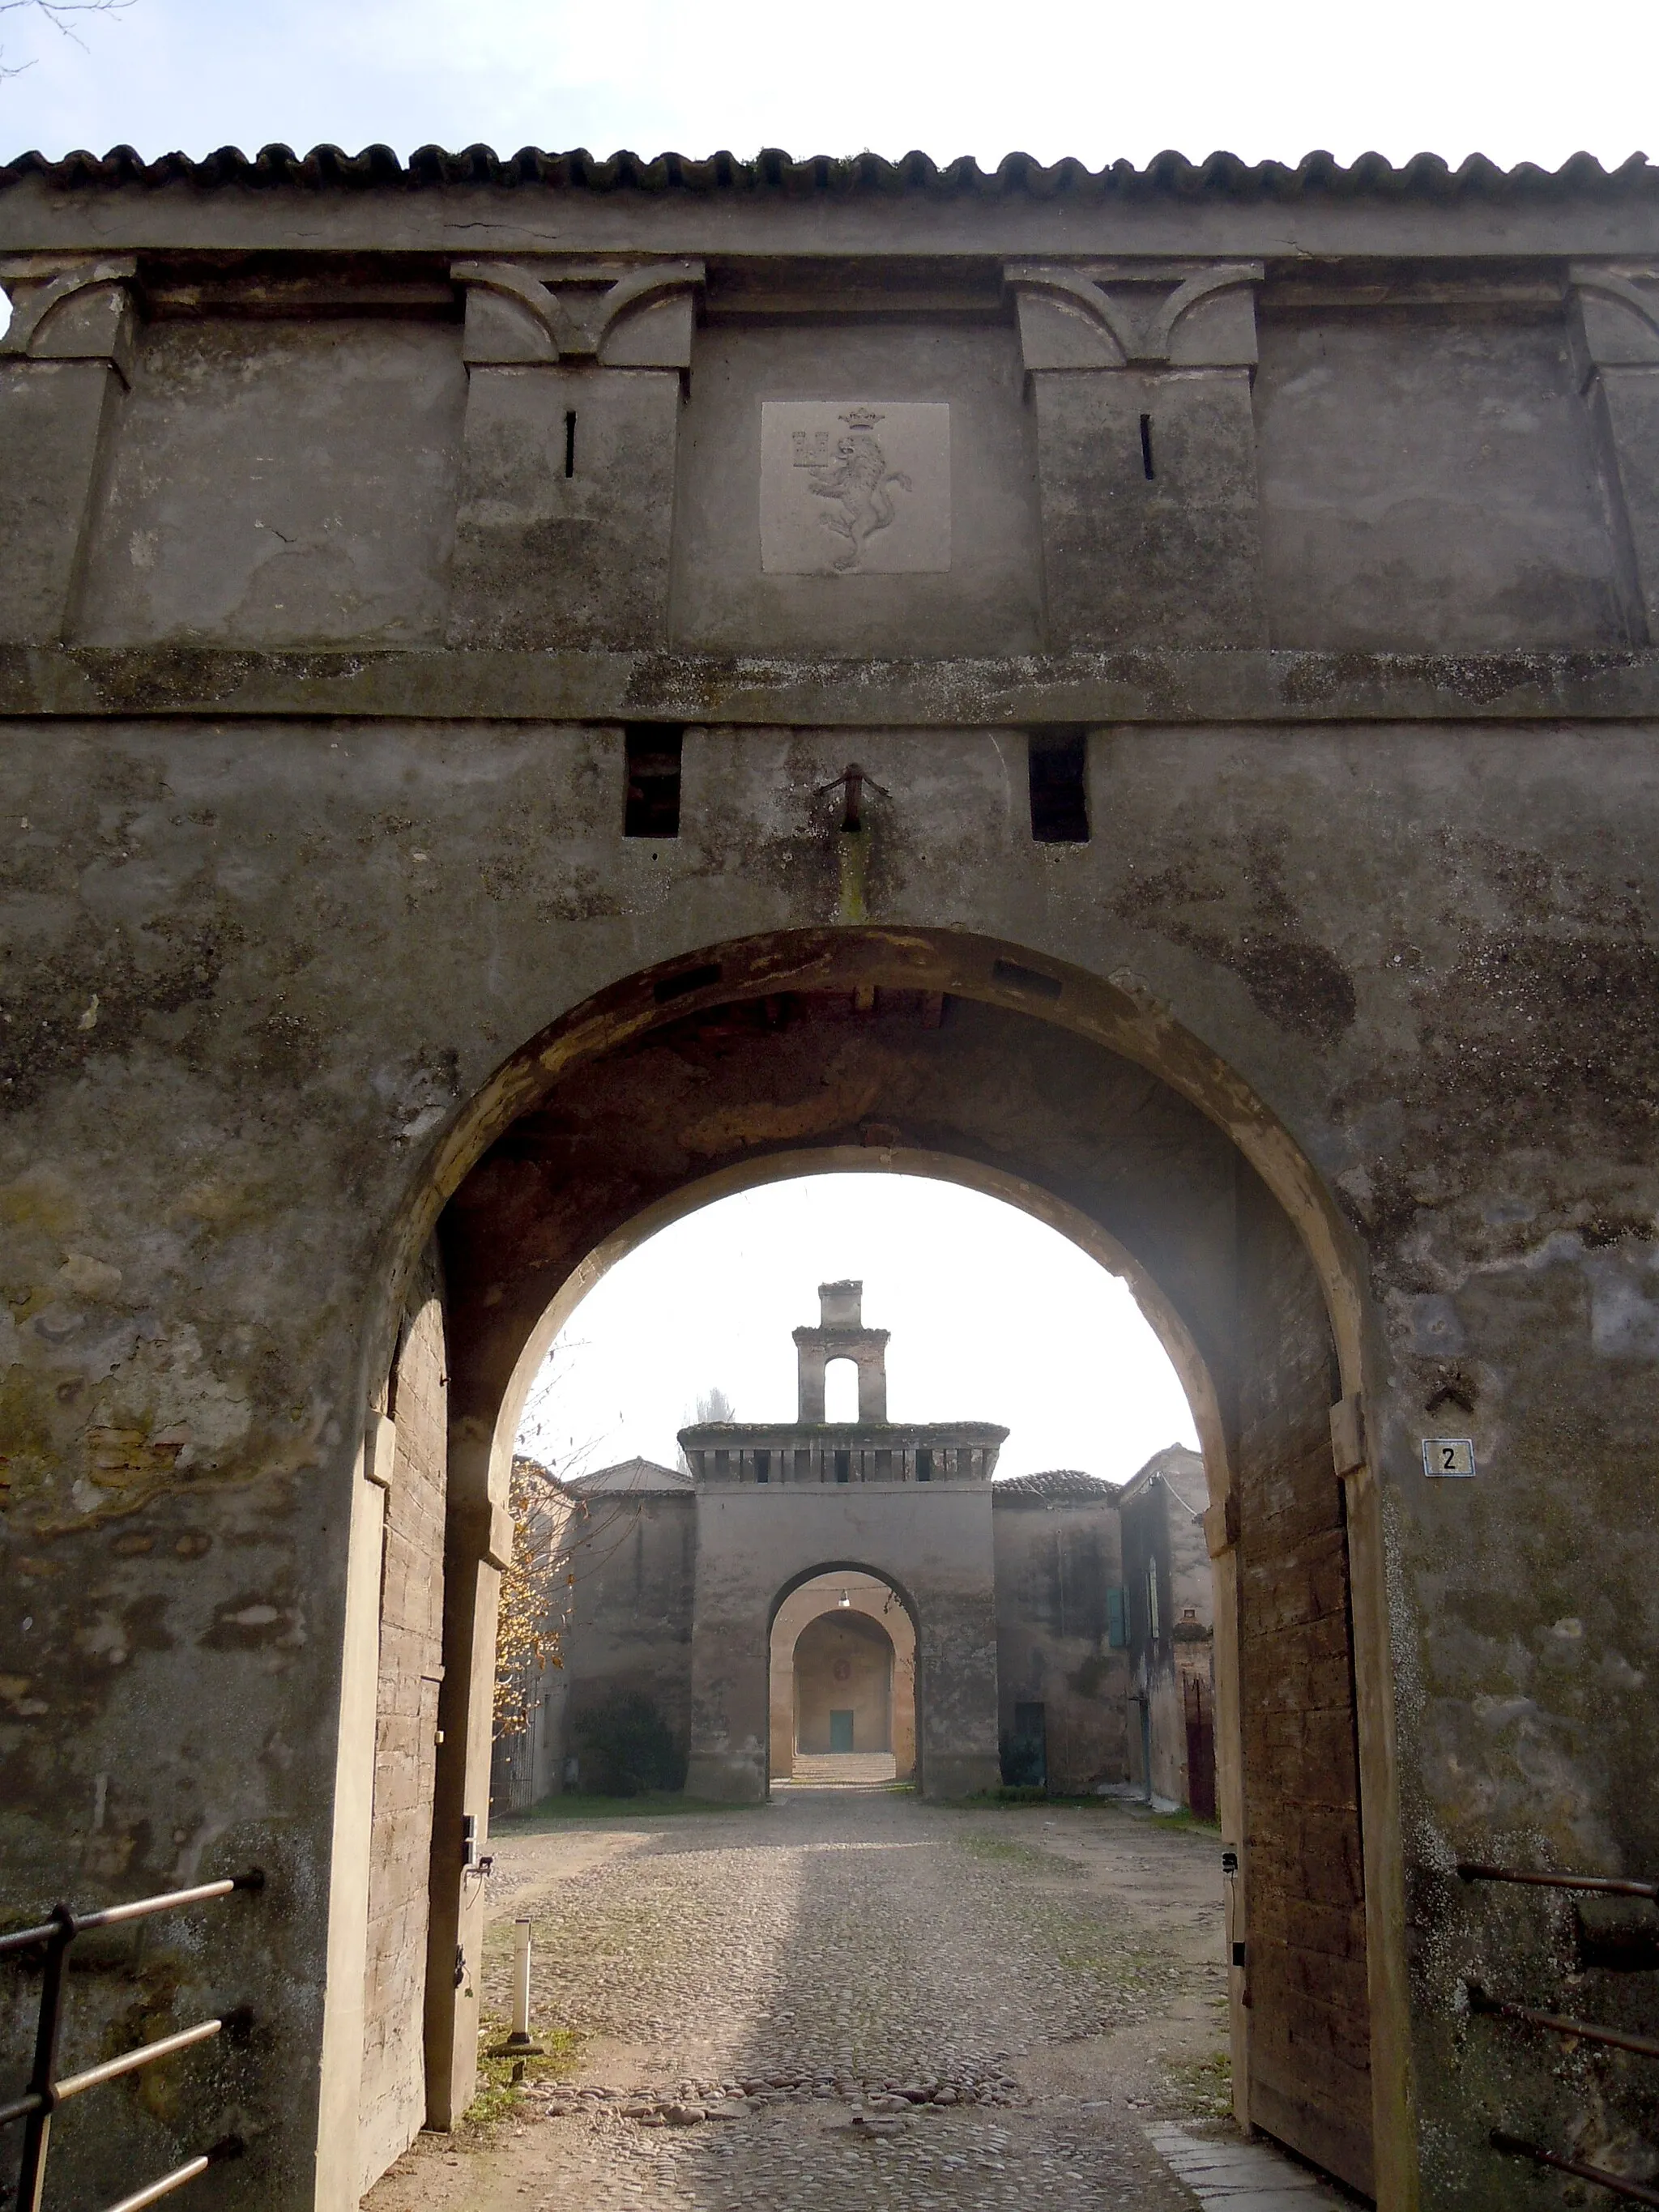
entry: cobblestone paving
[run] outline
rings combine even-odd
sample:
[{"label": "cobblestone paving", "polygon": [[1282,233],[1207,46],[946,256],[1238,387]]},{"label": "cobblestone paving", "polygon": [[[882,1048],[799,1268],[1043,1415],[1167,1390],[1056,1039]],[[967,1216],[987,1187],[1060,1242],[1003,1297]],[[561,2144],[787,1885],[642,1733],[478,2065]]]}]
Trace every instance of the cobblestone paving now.
[{"label": "cobblestone paving", "polygon": [[1146,2140],[1148,2123],[1212,2121],[1225,2023],[1217,1845],[1209,1834],[1170,1832],[1121,1808],[951,1809],[890,1791],[792,1790],[765,1808],[617,1821],[513,1825],[499,1833],[483,1995],[495,2039],[506,2010],[512,1922],[523,1912],[535,1923],[534,2026],[575,2031],[580,2057],[567,2079],[530,2081],[507,2120],[451,2139],[424,2138],[366,2198],[366,2212],[897,2212],[941,2206],[972,2212],[1189,2212],[1198,2201]]}]

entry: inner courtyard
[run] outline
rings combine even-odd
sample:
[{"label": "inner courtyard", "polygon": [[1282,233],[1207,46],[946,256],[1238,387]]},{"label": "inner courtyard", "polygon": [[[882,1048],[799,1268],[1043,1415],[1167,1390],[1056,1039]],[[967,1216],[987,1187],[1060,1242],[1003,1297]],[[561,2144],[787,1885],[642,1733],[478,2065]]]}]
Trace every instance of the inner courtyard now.
[{"label": "inner courtyard", "polygon": [[1349,2201],[1266,2145],[1243,2146],[1229,2124],[1223,1880],[1213,1832],[1118,1804],[937,1807],[903,1790],[787,1786],[766,1807],[677,1812],[655,1804],[600,1817],[518,1816],[497,1826],[484,1958],[484,2048],[501,2048],[510,2016],[515,1930],[527,1918],[532,1942],[532,2030],[550,2055],[530,2061],[510,2118],[452,2138],[422,2137],[364,2199],[365,2212],[809,2212],[829,2202],[852,2212],[1191,2212],[1228,2194],[1236,2212],[1328,2212]]}]

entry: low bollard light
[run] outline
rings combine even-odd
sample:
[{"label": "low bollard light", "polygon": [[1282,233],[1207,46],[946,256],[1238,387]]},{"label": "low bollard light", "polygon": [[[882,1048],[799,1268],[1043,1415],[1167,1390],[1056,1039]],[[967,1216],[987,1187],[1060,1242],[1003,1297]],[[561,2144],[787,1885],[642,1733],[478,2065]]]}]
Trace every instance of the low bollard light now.
[{"label": "low bollard light", "polygon": [[505,2042],[490,2051],[489,2056],[520,2058],[533,2055],[544,2055],[544,2048],[533,2043],[530,2035],[532,1939],[532,1920],[521,1917],[515,1921],[515,1948],[512,2029]]}]

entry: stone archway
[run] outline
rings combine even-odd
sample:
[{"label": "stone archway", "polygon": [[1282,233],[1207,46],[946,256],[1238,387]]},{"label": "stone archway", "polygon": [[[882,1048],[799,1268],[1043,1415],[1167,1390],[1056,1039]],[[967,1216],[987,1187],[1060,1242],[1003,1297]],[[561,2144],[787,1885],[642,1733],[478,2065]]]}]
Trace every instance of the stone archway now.
[{"label": "stone archway", "polygon": [[[1204,1440],[1218,1603],[1218,1750],[1223,1823],[1242,1860],[1234,1891],[1232,2006],[1239,2110],[1351,2183],[1370,2189],[1374,2108],[1399,2118],[1404,2090],[1398,1862],[1376,1510],[1360,1452],[1334,1462],[1330,1413],[1358,1379],[1359,1299],[1341,1228],[1308,1165],[1229,1072],[1128,992],[959,934],[834,930],[750,942],[623,983],[511,1060],[453,1137],[440,1239],[450,1299],[451,1480],[456,1513],[488,1512],[502,1481],[518,1407],[545,1344],[603,1268],[653,1228],[731,1188],[818,1167],[907,1168],[994,1190],[1055,1224],[1127,1277],[1183,1376]],[[726,1625],[719,1695],[694,1696],[694,1770],[750,1795],[765,1790],[768,1694],[766,1638],[745,1594]],[[925,1620],[919,1663],[927,1685],[924,1780],[931,1791],[981,1786],[977,1745],[952,1696],[973,1681],[976,1625],[947,1603]],[[453,1777],[466,1761],[484,1612],[451,1643],[445,1759]],[[459,1869],[445,1869],[441,1764],[432,1956],[465,1939]],[[448,2048],[470,2049],[462,2012]]]},{"label": "stone archway", "polygon": [[892,1691],[895,1656],[890,1638],[878,1620],[832,1610],[817,1615],[797,1637],[793,1654],[794,1735],[797,1751],[808,1756],[890,1754],[892,1740]]},{"label": "stone archway", "polygon": [[[770,1625],[769,1777],[774,1782],[793,1778],[799,1753],[816,1754],[820,1708],[826,1712],[837,1704],[816,1679],[824,1670],[832,1684],[839,1679],[836,1668],[851,1656],[828,1650],[822,1652],[823,1669],[814,1669],[809,1639],[825,1625],[869,1624],[887,1648],[881,1662],[884,1729],[866,1741],[855,1724],[854,1752],[878,1751],[891,1758],[892,1780],[907,1783],[916,1778],[918,1732],[915,1627],[900,1593],[884,1577],[851,1566],[811,1577],[792,1589],[777,1605]],[[807,1725],[804,1728],[802,1646],[808,1645],[808,1673],[814,1675],[813,1694],[806,1700]],[[848,1664],[849,1681],[856,1670]]]}]

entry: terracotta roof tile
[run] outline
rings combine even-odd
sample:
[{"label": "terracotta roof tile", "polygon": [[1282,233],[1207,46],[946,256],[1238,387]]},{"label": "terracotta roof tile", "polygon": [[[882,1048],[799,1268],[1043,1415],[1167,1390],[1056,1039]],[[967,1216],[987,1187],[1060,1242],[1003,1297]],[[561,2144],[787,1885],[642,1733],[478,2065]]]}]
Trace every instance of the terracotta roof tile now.
[{"label": "terracotta roof tile", "polygon": [[1311,152],[1293,166],[1269,161],[1251,165],[1224,152],[1195,162],[1176,152],[1163,152],[1141,167],[1120,161],[1093,171],[1073,158],[1046,165],[1023,153],[1010,153],[990,172],[965,156],[941,166],[918,151],[892,161],[871,154],[797,160],[775,149],[744,161],[725,151],[698,161],[669,152],[647,160],[626,150],[599,159],[582,149],[556,154],[530,147],[504,156],[481,144],[454,152],[427,145],[404,160],[388,146],[372,145],[354,155],[326,144],[301,155],[278,143],[250,156],[229,146],[197,160],[174,152],[148,161],[125,145],[100,157],[82,149],[55,161],[29,151],[0,166],[0,186],[38,176],[59,187],[152,187],[185,181],[204,187],[421,190],[454,185],[532,186],[564,191],[774,194],[793,198],[922,195],[938,198],[1126,199],[1158,198],[1284,200],[1370,197],[1437,200],[1659,197],[1659,167],[1638,154],[1611,172],[1588,154],[1576,154],[1553,172],[1527,162],[1507,170],[1477,155],[1454,168],[1439,156],[1420,153],[1399,167],[1370,153],[1344,167],[1326,152]]}]

